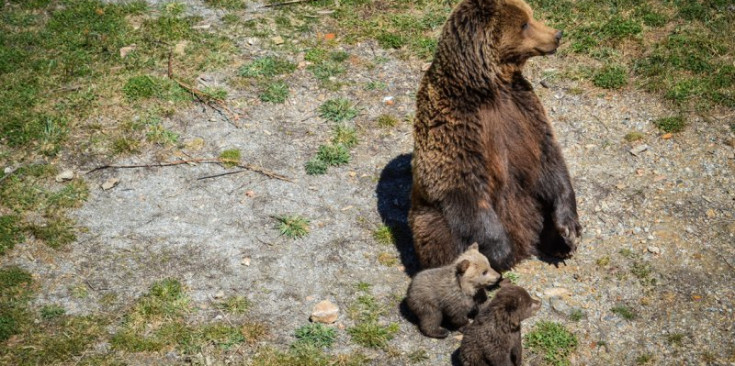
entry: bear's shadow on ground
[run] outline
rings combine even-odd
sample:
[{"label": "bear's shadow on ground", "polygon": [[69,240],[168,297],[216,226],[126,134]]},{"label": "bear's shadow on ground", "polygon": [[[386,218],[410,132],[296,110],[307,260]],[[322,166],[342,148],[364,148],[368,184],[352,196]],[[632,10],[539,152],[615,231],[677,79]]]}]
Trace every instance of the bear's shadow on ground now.
[{"label": "bear's shadow on ground", "polygon": [[412,237],[408,222],[408,213],[410,205],[410,195],[412,184],[412,176],[411,165],[412,153],[400,155],[394,158],[386,165],[382,171],[376,188],[377,200],[377,208],[383,223],[391,229],[393,233],[396,247],[399,253],[401,261],[407,274],[412,277],[421,269],[414,251]]}]

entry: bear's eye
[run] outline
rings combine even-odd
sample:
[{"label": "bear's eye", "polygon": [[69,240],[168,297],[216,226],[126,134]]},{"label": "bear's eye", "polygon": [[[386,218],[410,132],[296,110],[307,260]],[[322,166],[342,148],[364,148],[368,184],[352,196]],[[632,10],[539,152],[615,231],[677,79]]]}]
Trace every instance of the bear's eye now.
[{"label": "bear's eye", "polygon": [[485,270],[483,273],[483,275],[487,275],[488,271],[489,270]]},{"label": "bear's eye", "polygon": [[522,26],[522,30],[526,30],[529,26],[529,25],[528,23],[524,23]]}]

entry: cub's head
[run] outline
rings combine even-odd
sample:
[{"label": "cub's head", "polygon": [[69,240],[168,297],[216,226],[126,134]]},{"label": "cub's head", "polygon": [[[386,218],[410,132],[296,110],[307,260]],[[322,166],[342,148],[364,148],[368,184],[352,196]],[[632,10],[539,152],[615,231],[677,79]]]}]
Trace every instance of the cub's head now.
[{"label": "cub's head", "polygon": [[494,315],[503,319],[509,322],[512,327],[516,327],[520,326],[521,321],[530,317],[536,313],[540,308],[540,301],[532,298],[524,288],[518,286],[501,282],[501,287],[489,305],[488,309],[499,314]]},{"label": "cub's head", "polygon": [[488,260],[483,254],[479,252],[479,245],[475,242],[462,254],[455,260],[454,264],[461,288],[466,294],[474,294],[477,290],[491,285],[496,283],[500,280],[501,275],[492,269]]}]

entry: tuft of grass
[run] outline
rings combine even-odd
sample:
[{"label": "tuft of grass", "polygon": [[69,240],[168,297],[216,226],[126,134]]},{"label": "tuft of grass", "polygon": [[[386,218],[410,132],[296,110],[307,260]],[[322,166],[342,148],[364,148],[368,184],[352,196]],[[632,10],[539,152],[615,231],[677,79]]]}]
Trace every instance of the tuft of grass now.
[{"label": "tuft of grass", "polygon": [[667,342],[671,345],[677,346],[679,347],[683,345],[684,335],[685,334],[679,333],[672,333],[667,336]]},{"label": "tuft of grass", "polygon": [[0,342],[3,342],[12,336],[21,332],[23,324],[31,322],[30,314],[26,309],[30,287],[33,283],[30,273],[16,266],[0,267]]},{"label": "tuft of grass", "polygon": [[340,98],[328,100],[319,107],[319,113],[321,117],[334,122],[340,122],[354,119],[358,115],[358,111],[348,99]]},{"label": "tuft of grass", "polygon": [[289,86],[283,81],[274,81],[267,84],[259,95],[259,99],[264,102],[277,103],[284,103],[288,97],[290,93]]},{"label": "tuft of grass", "polygon": [[599,257],[596,261],[596,264],[600,267],[606,267],[610,262],[610,258],[609,256],[605,256],[600,258]]},{"label": "tuft of grass", "polygon": [[0,255],[2,255],[8,250],[13,249],[15,245],[25,240],[21,226],[21,218],[16,215],[5,215],[0,217]]},{"label": "tuft of grass", "polygon": [[520,277],[517,273],[508,271],[508,272],[503,273],[503,277],[506,278],[512,282],[510,283],[517,284]]},{"label": "tuft of grass", "polygon": [[366,282],[360,281],[355,286],[356,290],[360,292],[365,292],[365,293],[369,292],[372,286],[372,285]]},{"label": "tuft of grass", "polygon": [[296,65],[286,60],[272,56],[268,56],[264,57],[258,58],[240,68],[238,75],[249,78],[261,77],[270,78],[279,75],[292,73],[296,69]]},{"label": "tuft of grass", "polygon": [[191,99],[188,93],[173,81],[148,75],[130,77],[123,87],[123,92],[128,99],[132,101],[151,98],[156,98],[164,100],[178,101]]},{"label": "tuft of grass", "polygon": [[407,40],[399,34],[385,32],[378,35],[376,39],[381,47],[386,48],[398,49],[402,47],[407,44]]},{"label": "tuft of grass", "polygon": [[36,225],[36,224],[28,226],[28,230],[33,234],[35,238],[42,241],[51,248],[58,249],[76,240],[76,236],[74,232],[74,225],[73,221],[64,217],[53,217],[48,219],[45,224]]},{"label": "tuft of grass", "polygon": [[288,238],[293,239],[301,238],[309,233],[309,224],[311,222],[307,219],[297,215],[286,215],[282,216],[278,216],[274,217],[279,221],[278,227],[280,234]]},{"label": "tuft of grass", "polygon": [[317,153],[316,158],[327,164],[329,166],[340,166],[349,163],[350,159],[350,154],[348,149],[344,145],[340,144],[330,144],[328,145],[320,145]]},{"label": "tuft of grass", "polygon": [[686,126],[686,119],[681,116],[674,116],[668,117],[659,118],[653,121],[654,125],[664,132],[669,132],[674,133],[683,131]]},{"label": "tuft of grass", "polygon": [[418,349],[411,352],[407,355],[407,357],[410,363],[414,364],[429,360],[429,356],[428,356],[426,351],[422,349]]},{"label": "tuft of grass", "polygon": [[585,318],[585,313],[580,309],[573,309],[569,316],[569,319],[575,322],[577,322]]},{"label": "tuft of grass", "polygon": [[626,258],[633,258],[636,256],[634,252],[630,249],[626,248],[623,248],[618,251],[618,252],[620,255]]},{"label": "tuft of grass", "polygon": [[578,344],[576,336],[565,328],[564,326],[558,323],[546,321],[541,321],[536,324],[534,329],[525,336],[525,344],[531,351],[543,353],[545,362],[555,366],[562,366],[570,364],[569,358],[570,354],[574,351]]},{"label": "tuft of grass", "polygon": [[335,145],[342,145],[348,148],[354,147],[358,143],[357,132],[354,127],[348,127],[338,124],[335,128],[334,132],[334,136],[331,142]]},{"label": "tuft of grass", "polygon": [[383,224],[376,229],[373,233],[373,237],[378,243],[386,245],[390,245],[395,243],[395,237],[392,228],[388,226]]},{"label": "tuft of grass", "polygon": [[223,165],[227,167],[234,167],[240,164],[241,160],[241,151],[238,149],[228,149],[221,152],[218,158]]},{"label": "tuft of grass", "polygon": [[388,87],[386,83],[381,81],[371,81],[366,84],[365,89],[368,90],[384,90]]},{"label": "tuft of grass", "polygon": [[607,65],[594,73],[592,81],[595,86],[607,89],[619,89],[627,85],[628,81],[627,69],[623,66],[617,65]]},{"label": "tuft of grass", "polygon": [[648,285],[656,285],[656,279],[651,277],[651,275],[654,271],[650,263],[645,262],[643,261],[637,260],[632,263],[631,268],[631,272],[634,276],[638,278],[641,284],[645,286]]},{"label": "tuft of grass", "polygon": [[242,0],[204,0],[205,4],[214,7],[221,8],[229,10],[238,10],[246,8],[246,1]]},{"label": "tuft of grass", "polygon": [[635,360],[637,365],[642,365],[647,364],[653,360],[653,356],[651,354],[645,353],[647,354],[642,354],[635,358],[637,359]]},{"label": "tuft of grass", "polygon": [[224,88],[212,87],[206,87],[200,91],[204,94],[205,98],[217,100],[223,100],[227,98],[228,93]]},{"label": "tuft of grass", "polygon": [[637,315],[633,309],[627,306],[622,305],[618,305],[610,309],[612,310],[610,311],[620,316],[624,319],[629,321],[634,319],[637,318]]},{"label": "tuft of grass", "polygon": [[177,143],[179,138],[179,134],[169,130],[164,127],[161,118],[156,116],[152,116],[143,123],[147,127],[146,136],[147,141],[157,144],[166,146],[167,145],[173,145]]},{"label": "tuft of grass", "polygon": [[251,322],[247,322],[241,326],[240,331],[244,338],[246,342],[252,344],[257,342],[264,338],[268,333],[268,329],[266,325],[262,323]]},{"label": "tuft of grass", "polygon": [[334,328],[318,323],[312,323],[300,327],[296,329],[295,334],[299,344],[311,346],[320,348],[325,347],[331,347],[336,340],[336,331]]},{"label": "tuft of grass", "polygon": [[633,142],[638,141],[644,138],[645,135],[643,133],[636,131],[631,131],[624,136],[624,140],[628,142]]},{"label": "tuft of grass", "polygon": [[391,115],[387,114],[381,114],[376,120],[377,125],[382,128],[390,128],[394,127],[398,124],[399,120],[395,117]]},{"label": "tuft of grass", "polygon": [[47,305],[42,307],[40,312],[41,318],[47,321],[55,319],[60,317],[65,314],[65,310],[63,307],[56,305]]},{"label": "tuft of grass", "polygon": [[380,264],[384,266],[390,267],[394,266],[398,263],[398,259],[394,254],[387,252],[382,252],[378,254],[377,259]]},{"label": "tuft of grass", "polygon": [[252,302],[243,296],[232,296],[220,302],[215,305],[218,309],[225,311],[232,314],[243,314],[247,312],[252,306]]},{"label": "tuft of grass", "polygon": [[326,162],[316,157],[308,161],[305,165],[305,170],[307,174],[312,175],[318,175],[325,174],[327,171],[329,166]]},{"label": "tuft of grass", "polygon": [[359,323],[347,330],[348,334],[350,334],[352,341],[361,346],[372,348],[385,348],[389,342],[399,330],[399,325],[396,323],[391,323],[387,325],[381,325],[376,322],[369,321]]}]

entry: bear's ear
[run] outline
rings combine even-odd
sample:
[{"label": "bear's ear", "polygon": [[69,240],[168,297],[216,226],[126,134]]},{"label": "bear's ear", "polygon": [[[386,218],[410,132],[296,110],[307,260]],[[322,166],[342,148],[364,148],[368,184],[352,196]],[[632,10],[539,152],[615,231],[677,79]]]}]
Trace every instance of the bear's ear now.
[{"label": "bear's ear", "polygon": [[479,250],[479,244],[476,242],[473,243],[473,244],[468,247],[468,250]]},{"label": "bear's ear", "polygon": [[467,270],[470,266],[470,261],[465,259],[466,260],[463,260],[456,265],[456,270],[458,275],[463,275]]}]

